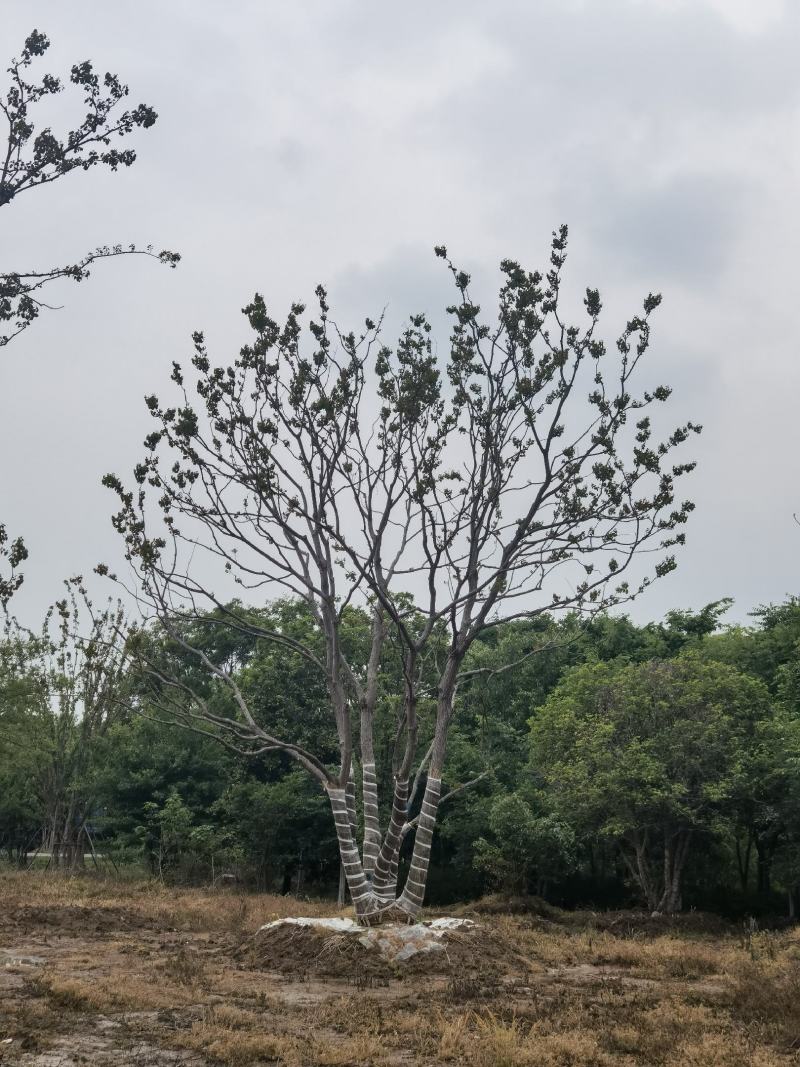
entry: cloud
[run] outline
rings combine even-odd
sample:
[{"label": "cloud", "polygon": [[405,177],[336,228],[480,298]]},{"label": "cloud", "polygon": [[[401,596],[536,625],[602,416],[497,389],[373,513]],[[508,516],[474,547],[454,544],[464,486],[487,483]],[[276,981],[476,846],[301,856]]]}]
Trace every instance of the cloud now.
[{"label": "cloud", "polygon": [[684,285],[714,285],[728,267],[731,255],[746,219],[750,189],[745,182],[732,177],[683,173],[652,188],[627,185],[622,188],[594,189],[591,229],[596,244],[608,250],[609,256],[623,260],[627,269],[639,277],[647,273],[651,286],[676,281]]},{"label": "cloud", "polygon": [[694,9],[705,6],[724,22],[743,35],[758,35],[772,28],[785,17],[787,6],[785,0],[632,0],[636,5],[646,9],[663,9],[679,16],[684,17]]},{"label": "cloud", "polygon": [[[796,570],[799,432],[794,410],[800,379],[794,318],[797,249],[800,245],[798,126],[800,120],[799,7],[774,0],[511,0],[365,5],[354,0],[267,5],[253,0],[223,7],[209,0],[109,5],[99,20],[93,0],[41,0],[35,18],[55,42],[47,67],[57,70],[86,55],[125,77],[135,97],[155,104],[160,122],[137,140],[139,161],[119,175],[78,174],[3,213],[4,265],[65,262],[97,243],[137,240],[180,249],[185,259],[175,273],[117,263],[59,294],[65,310],[49,314],[0,362],[0,518],[30,538],[32,553],[21,609],[32,623],[65,574],[119,558],[119,544],[108,520],[113,504],[98,483],[104,469],[131,470],[149,426],[141,397],[165,387],[173,359],[186,359],[191,329],[204,328],[215,359],[233,358],[246,333],[240,310],[257,288],[277,315],[325,281],[335,314],[348,329],[387,308],[386,337],[392,339],[413,310],[429,312],[439,346],[447,344],[451,283],[431,247],[442,241],[474,279],[475,296],[492,312],[502,256],[541,268],[552,228],[566,220],[572,233],[565,286],[579,313],[584,285],[600,285],[604,301],[603,336],[611,342],[649,289],[664,289],[651,355],[652,377],[676,386],[674,413],[707,423],[691,493],[698,505],[680,569],[636,608],[641,617],[731,594],[741,597],[740,616],[757,600],[782,596]],[[8,57],[31,29],[30,4],[6,0],[3,11]]]}]

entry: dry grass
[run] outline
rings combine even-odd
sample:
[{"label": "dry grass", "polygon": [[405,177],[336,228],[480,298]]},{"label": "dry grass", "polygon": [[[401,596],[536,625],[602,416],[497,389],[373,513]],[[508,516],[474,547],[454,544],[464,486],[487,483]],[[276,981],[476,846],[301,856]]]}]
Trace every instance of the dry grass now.
[{"label": "dry grass", "polygon": [[792,1052],[762,1046],[707,1009],[691,1008],[677,1000],[669,1000],[627,1020],[619,1009],[596,1014],[594,1027],[583,1024],[583,1020],[564,1017],[533,1021],[523,1016],[504,1018],[494,1012],[470,1013],[443,1020],[436,1060],[442,1062],[468,1063],[480,1067],[631,1067],[650,1065],[706,1067],[783,1067],[794,1059]]},{"label": "dry grass", "polygon": [[523,917],[493,916],[490,921],[494,928],[517,943],[524,954],[545,968],[580,966],[610,967],[629,970],[641,977],[694,979],[718,973],[742,956],[738,939],[672,933],[649,935],[643,932],[633,937],[620,937],[606,930],[548,924],[546,928]]},{"label": "dry grass", "polygon": [[[125,884],[33,874],[0,876],[0,947],[46,959],[45,965],[0,969],[0,1039],[13,1039],[0,1047],[2,1066],[20,1061],[31,1067],[51,1048],[66,1049],[74,1060],[106,1065],[135,1061],[136,1042],[147,1042],[147,1063],[161,1067],[158,1050],[179,1050],[198,1066],[279,1064],[285,1067],[365,1065],[462,1064],[486,1067],[782,1067],[800,1060],[800,939],[794,931],[740,937],[737,932],[639,928],[635,922],[595,924],[578,916],[560,924],[554,914],[483,915],[484,929],[516,952],[486,965],[477,939],[474,962],[462,956],[452,974],[408,975],[379,988],[358,989],[348,973],[309,979],[262,970],[239,948],[262,923],[289,914],[336,914],[334,907],[277,897],[169,889],[156,884]],[[106,1052],[85,1044],[103,1025],[115,1027]]]},{"label": "dry grass", "polygon": [[[0,872],[0,896],[4,909],[70,909],[71,916],[82,910],[87,924],[96,916],[115,916],[138,925],[195,932],[253,932],[260,926],[273,920],[297,914],[298,901],[292,898],[265,894],[250,894],[231,889],[209,891],[168,887],[156,881],[123,882],[85,875],[65,876],[57,872]],[[312,916],[338,914],[336,907],[328,902],[303,900],[302,914]]]},{"label": "dry grass", "polygon": [[252,1018],[248,1026],[234,1024],[212,1012],[203,1021],[194,1023],[189,1030],[182,1033],[177,1042],[180,1047],[201,1051],[214,1058],[217,1062],[235,1067],[244,1067],[266,1061],[278,1063],[287,1067],[303,1067],[303,1046],[305,1042],[295,1036],[259,1030]]}]

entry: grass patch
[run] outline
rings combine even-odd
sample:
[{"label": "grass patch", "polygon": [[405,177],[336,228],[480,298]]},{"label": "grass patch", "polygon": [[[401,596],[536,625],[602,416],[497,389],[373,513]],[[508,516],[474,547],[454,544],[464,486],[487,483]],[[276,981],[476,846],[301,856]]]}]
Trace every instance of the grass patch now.
[{"label": "grass patch", "polygon": [[80,1048],[81,1034],[91,1063],[91,1039],[108,1034],[119,1063],[128,1062],[137,1041],[164,1054],[164,1065],[181,1049],[213,1063],[242,1067],[257,1064],[390,1067],[433,1063],[501,1067],[783,1067],[800,1059],[800,939],[794,931],[749,933],[745,939],[736,928],[648,924],[647,917],[603,915],[598,922],[534,910],[503,913],[493,901],[478,917],[480,934],[457,945],[448,967],[430,972],[401,967],[383,984],[353,981],[352,960],[323,973],[294,966],[279,974],[275,966],[260,966],[243,948],[265,921],[294,914],[338,914],[335,906],[227,890],[169,889],[157,883],[122,883],[33,872],[0,876],[0,936],[5,947],[48,961],[36,975],[11,970],[7,986],[0,988],[0,1039],[12,1038],[2,1063],[14,1064],[25,1052]]}]

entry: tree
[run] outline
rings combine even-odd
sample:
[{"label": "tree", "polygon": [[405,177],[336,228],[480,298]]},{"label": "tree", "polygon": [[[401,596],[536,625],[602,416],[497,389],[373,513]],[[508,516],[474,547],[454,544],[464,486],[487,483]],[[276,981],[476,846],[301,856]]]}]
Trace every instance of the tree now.
[{"label": "tree", "polygon": [[[800,598],[789,597],[782,603],[761,606],[750,614],[756,624],[748,627],[731,627],[708,638],[702,648],[702,654],[710,659],[728,663],[760,679],[770,691],[775,707],[771,721],[758,726],[763,736],[754,738],[751,765],[753,779],[748,802],[743,804],[735,845],[737,863],[742,891],[748,892],[753,855],[756,861],[756,888],[764,902],[770,897],[772,862],[781,848],[789,848],[794,835],[792,810],[797,810],[789,800],[794,790],[792,777],[787,761],[795,748],[782,735],[777,718],[778,708],[791,717],[800,709],[798,678],[798,654],[800,650]],[[781,862],[784,870],[788,869],[785,860]]]},{"label": "tree", "polygon": [[143,715],[114,722],[102,738],[97,738],[92,783],[98,814],[97,821],[104,853],[112,848],[121,861],[137,862],[144,859],[154,874],[158,869],[158,841],[148,820],[143,820],[143,811],[162,811],[170,793],[177,793],[197,823],[210,823],[213,806],[225,789],[230,774],[229,759],[220,746],[209,740],[187,732],[177,732],[152,721]]},{"label": "tree", "polygon": [[[154,109],[145,103],[123,110],[129,90],[116,75],[108,72],[101,78],[88,60],[72,65],[69,82],[84,94],[85,117],[77,126],[58,137],[49,126],[37,129],[32,112],[40,102],[63,91],[62,79],[46,73],[38,81],[30,80],[30,66],[48,50],[50,43],[46,35],[34,29],[26,40],[20,58],[13,60],[8,70],[12,82],[0,104],[8,125],[7,143],[0,171],[0,206],[6,206],[35,189],[56,182],[75,170],[86,171],[100,164],[114,170],[134,164],[137,152],[131,147],[118,148],[114,144],[137,130],[151,128],[158,118]],[[80,281],[88,277],[90,266],[97,260],[119,255],[138,254],[156,258],[173,267],[181,257],[166,250],[156,254],[151,249],[117,245],[98,249],[67,266],[29,271],[15,271],[0,274],[0,323],[7,323],[9,332],[0,334],[0,347],[7,344],[35,320],[45,305],[40,291],[51,282],[64,278]]]},{"label": "tree", "polygon": [[491,882],[504,890],[516,893],[530,892],[533,876],[535,891],[540,896],[544,896],[550,880],[564,874],[576,865],[576,844],[574,831],[570,825],[553,814],[537,809],[537,805],[518,792],[498,796],[492,803],[489,812],[490,839],[479,838],[476,844],[476,864],[487,873]]},{"label": "tree", "polygon": [[769,698],[762,684],[726,665],[704,662],[698,655],[688,654],[673,660],[655,660],[639,664],[589,663],[572,670],[531,720],[533,770],[543,781],[556,811],[582,835],[597,834],[618,844],[629,870],[651,910],[671,912],[681,907],[683,876],[692,840],[720,832],[752,788],[750,764],[755,723],[767,717]]},{"label": "tree", "polygon": [[27,643],[7,632],[0,644],[0,847],[5,849],[10,861],[24,862],[29,847],[41,829],[43,814],[36,787],[38,758],[40,750],[37,713],[39,704],[36,680],[31,671]]},{"label": "tree", "polygon": [[749,615],[755,620],[751,626],[732,626],[707,638],[703,646],[703,654],[710,658],[735,665],[762,680],[774,695],[778,692],[787,669],[796,664],[800,647],[800,598],[792,596],[779,604],[762,605]]},{"label": "tree", "polygon": [[87,842],[92,848],[88,830],[96,811],[95,776],[98,748],[111,726],[127,713],[123,695],[128,679],[125,614],[120,604],[110,603],[98,613],[89,599],[80,577],[67,581],[67,595],[49,610],[39,634],[9,625],[9,638],[22,652],[23,674],[31,695],[23,725],[22,742],[36,753],[32,784],[43,819],[42,844],[54,865],[81,866]]},{"label": "tree", "polygon": [[[85,117],[78,125],[59,136],[50,127],[36,128],[33,113],[37,105],[63,90],[62,80],[48,73],[33,81],[29,70],[51,45],[46,35],[34,29],[25,41],[20,58],[13,59],[8,70],[11,83],[0,103],[8,127],[5,153],[0,153],[0,207],[9,205],[23,195],[57,181],[76,170],[86,171],[100,164],[114,170],[132,165],[137,157],[132,147],[117,148],[113,142],[126,138],[138,128],[150,129],[158,117],[155,111],[145,103],[123,110],[129,90],[115,74],[106,72],[102,80],[88,60],[72,65],[69,82],[84,94]],[[0,272],[0,348],[5,346],[31,325],[48,305],[41,291],[59,279],[85,280],[95,262],[120,255],[145,255],[174,267],[181,257],[176,253],[126,245],[99,247],[70,264],[57,267]],[[0,560],[7,558],[11,573],[5,577],[0,571],[0,604],[4,605],[23,581],[18,566],[28,556],[21,538],[9,543],[5,528],[0,524]]]},{"label": "tree", "polygon": [[[331,323],[325,289],[317,289],[318,315],[309,325],[311,351],[303,347],[302,306],[295,304],[281,327],[258,295],[244,311],[256,336],[230,367],[212,365],[201,333],[194,337],[199,411],[192,405],[179,364],[172,371],[181,399],[174,405],[146,398],[158,428],[146,440],[146,457],[134,472],[139,488],[129,492],[114,474],[104,480],[120,497],[115,521],[138,577],[139,591],[168,635],[196,656],[216,686],[232,693],[236,713],[220,715],[201,693],[148,664],[166,713],[222,737],[241,752],[284,752],[314,776],[330,798],[351,895],[361,919],[412,918],[422,906],[456,691],[470,674],[463,662],[475,640],[503,619],[532,618],[556,611],[595,613],[631,598],[675,565],[670,549],[680,543],[692,503],[675,504],[675,482],[695,465],[672,462],[672,452],[699,428],[688,422],[657,444],[647,409],[669,399],[668,387],[632,393],[632,377],[650,343],[650,316],[661,300],[651,294],[618,339],[615,359],[596,336],[602,302],[596,289],[585,293],[586,327],[565,326],[559,304],[567,228],[555,233],[547,277],[505,260],[496,323],[486,326],[469,294],[469,276],[450,266],[457,293],[448,356],[438,361],[425,316],[414,315],[393,351],[380,343],[380,325],[368,319],[362,334],[344,333]],[[186,639],[186,628],[206,617],[209,604],[220,613],[217,624],[252,634],[306,659],[323,676],[340,755],[335,769],[311,749],[258,723],[236,677]],[[320,639],[315,647],[226,607],[226,598],[209,579],[209,561],[245,589],[291,592],[308,604]],[[380,673],[388,645],[397,648],[402,668],[389,825],[381,835],[374,751],[374,722]],[[343,619],[354,603],[371,612],[371,642],[364,662],[352,663],[343,644]],[[353,763],[356,737],[361,764],[364,823],[363,857],[357,848]],[[624,574],[644,546],[659,553],[654,572],[630,583]],[[430,746],[420,759],[420,703],[429,693],[435,701]],[[399,849],[411,830],[415,840],[408,879],[397,895]],[[154,530],[150,490],[154,489],[163,524]],[[416,786],[422,793],[420,812],[409,818]]]}]

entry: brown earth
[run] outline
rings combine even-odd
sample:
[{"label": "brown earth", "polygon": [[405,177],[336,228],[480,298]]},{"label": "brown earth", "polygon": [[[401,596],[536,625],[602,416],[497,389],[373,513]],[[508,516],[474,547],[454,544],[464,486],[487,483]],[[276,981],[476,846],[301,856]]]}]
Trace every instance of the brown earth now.
[{"label": "brown earth", "polygon": [[527,961],[518,951],[513,940],[484,923],[467,930],[450,930],[441,940],[443,951],[421,953],[401,962],[384,959],[375,948],[361,944],[356,936],[288,925],[257,932],[254,938],[246,938],[240,955],[255,967],[302,979],[319,976],[338,978],[344,974],[359,975],[377,985],[404,980],[414,976],[468,974],[478,965],[483,978],[491,975],[500,981],[516,959],[517,969],[527,971]]},{"label": "brown earth", "polygon": [[445,952],[390,965],[343,942],[304,930],[266,939],[255,937],[260,925],[288,915],[338,914],[330,906],[277,897],[183,890],[33,874],[0,876],[0,1064],[33,1067],[211,1065],[404,1065],[471,1064],[480,1067],[776,1067],[800,1062],[800,935],[794,930],[745,934],[703,916],[665,922],[635,913],[565,914],[531,902],[509,914],[497,900],[460,910],[480,923],[478,930],[450,935]]}]

